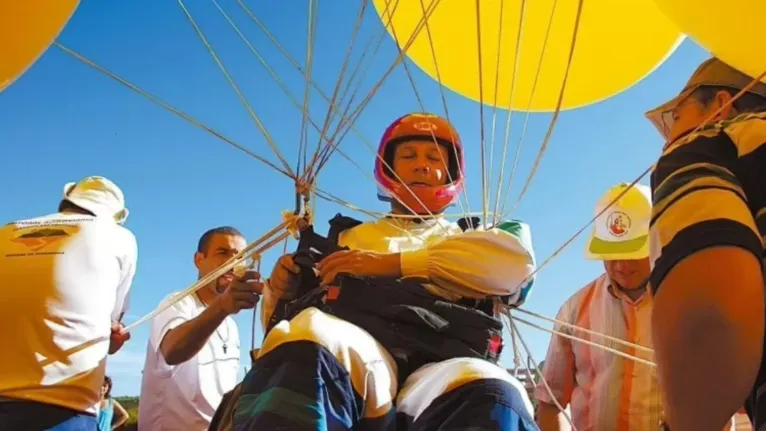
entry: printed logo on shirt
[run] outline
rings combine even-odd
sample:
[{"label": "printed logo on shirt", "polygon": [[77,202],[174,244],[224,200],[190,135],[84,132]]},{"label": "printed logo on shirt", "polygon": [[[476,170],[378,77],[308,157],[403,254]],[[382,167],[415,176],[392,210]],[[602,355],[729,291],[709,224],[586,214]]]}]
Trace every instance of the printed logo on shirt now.
[{"label": "printed logo on shirt", "polygon": [[608,230],[613,236],[617,237],[621,237],[627,233],[630,228],[631,224],[631,220],[629,216],[624,213],[619,211],[615,211],[609,215],[606,221]]},{"label": "printed logo on shirt", "polygon": [[38,251],[61,240],[69,235],[64,229],[45,228],[37,230],[17,236],[11,241],[20,244],[33,251]]},{"label": "printed logo on shirt", "polygon": [[23,257],[57,254],[63,254],[63,252],[53,247],[59,245],[60,242],[70,237],[79,230],[79,227],[68,225],[46,225],[42,226],[26,227],[22,226],[16,229],[16,235],[11,241],[14,245],[21,246],[5,255],[5,257]]}]

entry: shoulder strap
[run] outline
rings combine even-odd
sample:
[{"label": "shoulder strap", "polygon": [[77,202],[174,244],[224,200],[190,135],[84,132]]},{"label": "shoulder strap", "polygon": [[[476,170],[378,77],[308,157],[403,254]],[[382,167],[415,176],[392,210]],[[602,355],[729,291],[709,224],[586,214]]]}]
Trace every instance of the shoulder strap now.
[{"label": "shoulder strap", "polygon": [[462,230],[464,232],[470,229],[474,229],[478,227],[482,219],[478,217],[465,217],[458,220],[457,223]]},{"label": "shoulder strap", "polygon": [[347,230],[355,227],[363,223],[362,222],[353,218],[338,213],[329,221],[330,227],[328,234],[327,239],[331,241],[337,245],[339,237],[341,233]]}]

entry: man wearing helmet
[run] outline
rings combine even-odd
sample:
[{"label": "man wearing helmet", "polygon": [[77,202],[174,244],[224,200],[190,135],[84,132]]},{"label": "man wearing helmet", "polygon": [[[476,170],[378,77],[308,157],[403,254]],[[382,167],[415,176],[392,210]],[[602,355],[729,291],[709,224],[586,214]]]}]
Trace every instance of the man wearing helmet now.
[{"label": "man wearing helmet", "polygon": [[[251,372],[246,376],[234,419],[235,430],[276,429],[305,430],[334,429],[464,429],[537,429],[532,419],[531,404],[523,387],[500,366],[478,357],[455,357],[407,368],[396,350],[385,347],[364,328],[310,306],[289,320],[282,320],[268,332]],[[320,285],[333,289],[340,275],[373,280],[390,279],[419,280],[418,290],[456,305],[501,298],[508,305],[520,305],[529,289],[535,264],[527,225],[517,222],[504,222],[500,228],[480,228],[463,232],[460,226],[443,218],[443,211],[456,200],[463,187],[463,150],[457,133],[445,119],[429,114],[409,114],[397,120],[384,132],[375,171],[381,190],[380,198],[391,202],[391,216],[376,221],[364,223],[340,233],[337,244],[348,249],[332,253],[316,266]],[[264,291],[263,323],[268,322],[278,300],[295,295],[301,270],[289,255],[279,260]],[[373,296],[385,289],[377,285],[355,286]],[[378,304],[372,304],[371,315]],[[492,314],[492,302],[487,313]]]}]

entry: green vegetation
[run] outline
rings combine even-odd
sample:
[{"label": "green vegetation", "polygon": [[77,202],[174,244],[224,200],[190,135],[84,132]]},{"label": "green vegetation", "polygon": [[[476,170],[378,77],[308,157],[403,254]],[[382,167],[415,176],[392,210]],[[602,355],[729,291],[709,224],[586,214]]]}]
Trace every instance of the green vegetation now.
[{"label": "green vegetation", "polygon": [[115,397],[114,399],[118,402],[125,408],[129,415],[128,421],[122,426],[117,430],[122,431],[137,431],[138,413],[138,408],[139,398],[134,396],[130,397],[122,396],[124,397]]}]

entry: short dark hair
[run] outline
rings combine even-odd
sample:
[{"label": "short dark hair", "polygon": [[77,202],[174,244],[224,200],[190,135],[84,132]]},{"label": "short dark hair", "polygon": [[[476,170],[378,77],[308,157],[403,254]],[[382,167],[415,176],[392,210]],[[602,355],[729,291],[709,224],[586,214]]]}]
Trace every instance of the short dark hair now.
[{"label": "short dark hair", "polygon": [[238,236],[244,238],[244,235],[240,231],[233,227],[229,226],[221,226],[209,230],[204,233],[200,238],[198,243],[197,252],[205,254],[207,250],[209,244],[213,236],[217,234]]},{"label": "short dark hair", "polygon": [[[766,111],[766,98],[750,92],[745,92],[731,104],[739,113],[754,113]],[[732,97],[736,96],[741,90],[722,86],[710,86],[702,85],[693,92],[693,97],[705,106],[708,106],[714,99],[717,93],[722,91],[726,92]]]},{"label": "short dark hair", "polygon": [[92,212],[77,205],[66,199],[62,199],[59,204],[58,208],[58,212],[63,212],[67,211],[94,216],[96,215]]},{"label": "short dark hair", "polygon": [[112,388],[113,385],[112,380],[110,377],[105,375],[103,385],[107,385],[107,390],[104,397],[108,398],[111,396],[111,392]]}]

